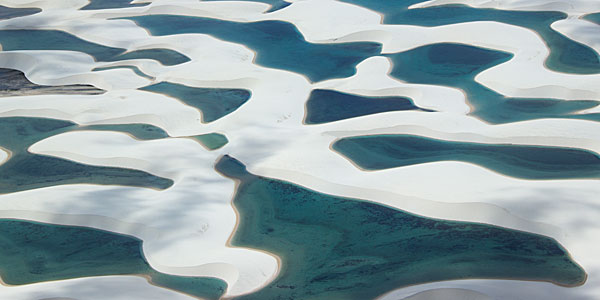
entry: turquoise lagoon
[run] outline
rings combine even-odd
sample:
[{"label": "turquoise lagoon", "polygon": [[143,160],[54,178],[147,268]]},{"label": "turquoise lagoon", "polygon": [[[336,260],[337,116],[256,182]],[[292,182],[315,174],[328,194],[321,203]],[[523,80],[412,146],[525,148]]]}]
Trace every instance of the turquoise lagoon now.
[{"label": "turquoise lagoon", "polygon": [[329,44],[316,44],[307,42],[302,35],[293,24],[280,21],[265,21],[245,23],[198,17],[173,15],[146,15],[126,18],[134,21],[140,26],[149,30],[151,34],[159,36],[188,33],[198,33],[207,34],[223,40],[245,45],[256,52],[256,63],[268,67],[292,71],[305,75],[312,81],[316,82],[327,79],[348,77],[355,73],[355,66],[364,59],[381,53],[381,45],[377,43],[365,42]]},{"label": "turquoise lagoon", "polygon": [[484,70],[507,61],[511,58],[513,54],[468,45],[448,43],[440,43],[419,47],[408,51],[385,55],[392,60],[394,65],[390,75],[399,79],[413,83],[442,85],[461,89],[466,93],[468,102],[474,107],[471,114],[487,122],[496,124],[543,118],[573,118],[600,121],[600,114],[576,114],[580,111],[598,106],[600,102],[588,100],[562,100],[547,98],[528,98],[506,97],[474,81],[475,76]]},{"label": "turquoise lagoon", "polygon": [[234,246],[263,249],[279,256],[282,264],[279,276],[263,289],[235,299],[334,299],[359,300],[372,299],[394,289],[415,284],[445,280],[476,278],[496,278],[546,281],[567,286],[581,285],[586,279],[586,274],[570,257],[566,250],[553,239],[539,235],[483,224],[440,220],[422,217],[389,207],[369,202],[319,193],[288,182],[257,176],[247,172],[244,165],[230,156],[223,156],[215,168],[224,175],[240,182],[233,203],[239,213],[239,226],[231,241]]},{"label": "turquoise lagoon", "polygon": [[411,99],[404,97],[393,96],[387,97],[370,97],[344,93],[332,90],[318,89],[314,89],[311,93],[306,103],[306,114],[304,122],[307,124],[319,124],[384,112],[410,110],[430,111],[431,110],[422,109],[414,105]]},{"label": "turquoise lagoon", "polygon": [[0,146],[12,152],[12,157],[0,166],[0,194],[64,184],[84,183],[110,185],[122,185],[163,189],[170,187],[174,183],[170,179],[159,177],[143,171],[123,168],[95,166],[77,163],[73,161],[49,156],[34,154],[26,151],[31,145],[45,138],[65,132],[76,130],[114,130],[126,132],[141,139],[152,139],[165,137],[166,133],[159,128],[149,125],[141,124],[99,125],[80,127],[73,123],[54,119],[19,117],[0,118]]},{"label": "turquoise lagoon", "polygon": [[12,285],[21,285],[47,281],[96,276],[119,275],[143,275],[148,277],[153,284],[185,293],[204,299],[220,299],[227,287],[225,282],[216,278],[175,276],[158,272],[151,268],[144,257],[142,249],[142,241],[136,238],[106,231],[85,227],[56,225],[22,220],[6,219],[0,219],[0,276],[5,283]]},{"label": "turquoise lagoon", "polygon": [[24,16],[35,14],[41,12],[40,8],[31,7],[33,8],[16,8],[8,7],[0,5],[0,20],[9,19]]},{"label": "turquoise lagoon", "polygon": [[218,133],[211,133],[207,134],[192,136],[192,138],[198,141],[203,145],[210,150],[216,150],[221,148],[227,144],[228,140],[226,136],[222,134]]},{"label": "turquoise lagoon", "polygon": [[192,87],[180,84],[165,82],[162,82],[139,89],[142,90],[164,94],[175,98],[190,106],[194,107],[201,111],[203,123],[209,123],[219,119],[233,112],[246,102],[250,98],[251,94],[250,90],[238,89],[216,88],[206,88]]},{"label": "turquoise lagoon", "polygon": [[595,74],[600,73],[600,55],[591,48],[566,37],[552,29],[550,25],[554,22],[568,18],[565,13],[552,11],[517,11],[475,8],[463,5],[446,5],[417,9],[407,9],[411,5],[422,2],[422,0],[405,0],[401,1],[381,0],[340,0],[365,7],[383,14],[385,24],[400,24],[424,26],[438,26],[465,22],[482,21],[495,21],[531,29],[539,34],[550,49],[550,54],[545,63],[548,68],[554,71],[581,74]]},{"label": "turquoise lagoon", "polygon": [[590,151],[572,148],[541,146],[505,144],[486,144],[480,143],[447,141],[412,135],[371,135],[342,138],[333,143],[332,148],[343,155],[362,168],[369,170],[379,170],[438,161],[459,161],[472,163],[509,176],[526,179],[556,179],[589,178],[600,179],[600,156]]},{"label": "turquoise lagoon", "polygon": [[126,52],[126,49],[105,46],[84,40],[76,36],[66,32],[57,30],[38,30],[20,29],[18,30],[6,29],[0,31],[0,44],[2,44],[3,51],[28,50],[63,50],[76,51],[86,53],[92,56],[98,61],[116,61],[134,59],[153,59],[167,66],[175,65],[190,61],[188,57],[176,51],[169,49],[145,49]]}]

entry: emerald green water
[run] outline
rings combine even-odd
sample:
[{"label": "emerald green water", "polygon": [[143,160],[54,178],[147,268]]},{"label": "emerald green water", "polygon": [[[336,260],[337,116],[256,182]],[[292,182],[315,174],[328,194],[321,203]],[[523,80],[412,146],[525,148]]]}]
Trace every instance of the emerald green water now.
[{"label": "emerald green water", "polygon": [[475,278],[520,279],[546,281],[568,286],[580,285],[586,280],[586,274],[569,256],[567,252],[553,239],[535,234],[475,223],[438,220],[413,215],[403,211],[364,201],[319,193],[288,182],[256,176],[247,172],[244,165],[229,156],[223,156],[216,165],[216,170],[226,176],[240,181],[233,203],[239,213],[239,226],[232,239],[232,245],[266,250],[279,256],[282,263],[279,276],[264,288],[236,299],[333,299],[360,300],[371,299],[397,288],[417,284],[436,281]]},{"label": "emerald green water", "polygon": [[447,5],[418,9],[408,9],[409,6],[424,1],[420,0],[340,0],[342,1],[362,6],[376,11],[384,15],[384,24],[400,24],[424,26],[438,26],[465,22],[482,21],[495,21],[527,28],[537,32],[545,42],[550,50],[550,54],[545,63],[548,68],[554,71],[581,74],[595,74],[600,73],[600,55],[591,48],[585,45],[570,39],[552,29],[550,25],[554,22],[568,18],[565,13],[553,11],[516,11],[493,9],[475,8],[464,5]]},{"label": "emerald green water", "polygon": [[330,44],[316,44],[307,42],[302,35],[293,24],[280,21],[265,21],[245,23],[198,17],[173,15],[146,15],[141,16],[122,18],[135,21],[139,26],[147,29],[153,35],[161,36],[166,35],[189,33],[201,33],[210,35],[223,40],[245,45],[256,52],[255,62],[263,66],[291,71],[306,75],[311,81],[315,82],[333,78],[343,78],[355,74],[355,66],[362,61],[367,58],[381,53],[381,45],[377,43],[365,42]]},{"label": "emerald green water", "polygon": [[306,104],[306,114],[304,122],[307,124],[319,124],[341,120],[367,115],[391,111],[414,110],[428,111],[420,108],[414,105],[411,99],[404,97],[371,97],[349,94],[332,90],[316,89],[311,92]]},{"label": "emerald green water", "polygon": [[4,51],[27,50],[66,50],[83,52],[92,56],[98,61],[117,61],[131,59],[152,59],[160,62],[161,64],[169,66],[186,62],[190,60],[188,57],[176,51],[168,49],[147,49],[125,52],[127,49],[110,47],[98,44],[81,39],[76,36],[66,32],[57,30],[31,30],[21,29],[17,30],[7,29],[5,30],[0,30],[0,45],[1,43]]},{"label": "emerald green water", "polygon": [[502,144],[489,144],[447,141],[411,135],[372,135],[343,138],[333,143],[332,148],[352,161],[362,168],[370,170],[378,170],[412,165],[440,161],[460,161],[472,163],[509,176],[526,179],[558,179],[591,178],[600,179],[600,156],[590,151],[574,148]]},{"label": "emerald green water", "polygon": [[8,19],[35,14],[41,12],[41,8],[13,8],[0,5],[0,20]]},{"label": "emerald green water", "polygon": [[141,88],[139,89],[142,90],[164,94],[178,99],[186,104],[194,107],[200,110],[202,114],[202,122],[209,123],[219,119],[231,113],[237,109],[247,101],[251,95],[250,91],[242,89],[208,88],[191,87],[185,85],[167,82],[162,82]]},{"label": "emerald green water", "polygon": [[86,165],[63,159],[49,156],[34,154],[26,151],[31,145],[45,138],[65,132],[76,130],[113,130],[126,132],[140,139],[152,139],[165,137],[167,133],[156,127],[144,124],[79,126],[70,122],[52,119],[21,117],[0,118],[0,146],[12,152],[12,157],[0,166],[0,194],[64,184],[87,183],[109,185],[121,185],[165,189],[174,184],[172,180],[156,176],[146,172],[132,169]]},{"label": "emerald green water", "polygon": [[207,148],[210,150],[215,150],[221,148],[229,142],[226,136],[218,133],[208,133],[210,134],[206,134],[194,136],[191,137],[197,140]]},{"label": "emerald green water", "polygon": [[55,225],[22,220],[0,219],[0,276],[5,283],[12,285],[21,285],[47,281],[96,276],[117,275],[145,275],[150,277],[150,281],[156,285],[182,292],[204,299],[219,299],[224,293],[226,289],[226,283],[219,279],[207,277],[187,277],[170,275],[158,272],[151,268],[144,257],[142,249],[142,241],[136,238],[86,227]]},{"label": "emerald green water", "polygon": [[466,93],[468,102],[474,107],[471,114],[487,122],[495,124],[543,118],[573,118],[600,121],[600,114],[575,114],[581,111],[598,106],[600,102],[589,100],[562,100],[546,98],[528,98],[506,97],[476,82],[474,77],[484,70],[507,61],[513,56],[508,53],[466,45],[449,43],[440,43],[419,47],[408,51],[386,55],[393,61],[393,68],[390,74],[399,79],[413,83],[443,85],[461,89]]}]

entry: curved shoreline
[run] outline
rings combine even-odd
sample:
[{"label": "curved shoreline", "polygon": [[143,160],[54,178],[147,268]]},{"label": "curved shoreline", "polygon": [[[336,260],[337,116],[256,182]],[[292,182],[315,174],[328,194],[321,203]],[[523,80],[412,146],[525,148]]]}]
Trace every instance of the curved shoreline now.
[{"label": "curved shoreline", "polygon": [[[568,99],[591,98],[600,99],[600,90],[592,84],[600,77],[565,76],[547,71],[537,55],[531,63],[526,62],[528,51],[544,51],[537,38],[522,29],[498,24],[481,23],[424,30],[407,26],[384,26],[369,10],[355,7],[351,15],[361,17],[349,21],[355,25],[345,27],[346,20],[331,20],[335,26],[325,26],[309,14],[327,8],[340,8],[339,13],[351,12],[337,2],[322,4],[318,1],[297,2],[285,9],[267,15],[257,14],[265,5],[226,3],[172,3],[157,1],[147,8],[134,8],[127,11],[107,11],[81,14],[64,9],[66,14],[75,13],[85,21],[60,24],[51,22],[50,27],[66,31],[91,41],[132,50],[163,44],[190,57],[193,61],[182,66],[166,67],[150,61],[132,60],[128,62],[158,79],[210,87],[240,87],[250,89],[254,96],[240,110],[211,124],[197,124],[198,114],[162,96],[151,97],[144,93],[127,90],[147,85],[150,81],[135,76],[129,71],[89,73],[98,65],[79,53],[38,52],[0,53],[0,65],[8,64],[12,60],[37,82],[95,82],[109,91],[106,96],[89,98],[75,97],[4,98],[0,115],[56,115],[85,124],[108,122],[140,122],[154,124],[176,137],[211,132],[222,132],[232,139],[229,145],[215,153],[222,154],[228,152],[245,157],[245,162],[260,175],[270,174],[315,189],[346,195],[370,193],[372,202],[378,193],[396,193],[381,198],[377,203],[389,203],[396,198],[395,207],[411,209],[419,200],[401,202],[410,197],[422,196],[430,204],[422,204],[416,211],[426,216],[483,221],[540,233],[552,232],[552,237],[568,245],[578,259],[585,257],[584,266],[588,269],[599,265],[580,243],[586,235],[567,226],[560,216],[547,212],[543,215],[515,210],[515,205],[492,198],[513,197],[513,193],[492,191],[482,197],[478,188],[444,195],[412,190],[403,196],[400,187],[392,188],[379,181],[393,181],[425,171],[465,171],[464,180],[478,176],[495,188],[523,187],[524,195],[544,196],[535,192],[550,187],[514,181],[469,167],[447,164],[412,169],[406,172],[386,172],[379,177],[348,170],[347,176],[354,179],[338,179],[335,173],[323,172],[323,168],[335,168],[347,164],[334,155],[325,154],[308,157],[306,166],[285,167],[285,163],[298,165],[300,155],[309,154],[306,148],[296,147],[294,143],[312,142],[326,135],[325,141],[313,144],[321,151],[330,151],[327,143],[344,135],[375,131],[392,132],[412,132],[441,138],[480,142],[539,143],[552,146],[573,146],[599,152],[597,126],[584,122],[546,120],[494,127],[465,116],[466,104],[457,95],[465,92],[445,90],[438,86],[407,85],[401,82],[371,85],[367,81],[368,75],[383,75],[380,69],[370,69],[360,78],[360,64],[353,81],[344,79],[311,83],[301,74],[261,67],[255,64],[257,53],[245,47],[200,35],[161,37],[148,36],[130,24],[105,20],[110,16],[168,12],[227,18],[253,20],[279,19],[293,23],[309,42],[333,43],[345,40],[376,39],[392,50],[447,39],[469,44],[495,42],[493,38],[477,35],[479,31],[504,31],[517,37],[495,43],[494,47],[521,53],[520,59],[503,64],[501,69],[485,70],[491,74],[481,78],[481,83],[504,94],[533,96],[560,95]],[[302,97],[312,89],[326,86],[345,92],[353,90],[364,95],[414,93],[426,93],[424,103],[442,108],[446,111],[424,119],[413,113],[385,113],[316,126],[305,130],[302,126],[305,102]],[[51,150],[58,157],[76,157],[80,161],[89,160],[99,164],[141,164],[136,159],[152,148],[140,147],[130,152],[92,140],[70,145],[77,136],[63,136],[55,140],[58,146]],[[177,184],[187,185],[181,191],[201,198],[208,195],[194,190],[191,182],[204,183],[214,179],[199,173],[170,172],[160,158],[149,159],[145,167],[172,176]],[[25,198],[44,195],[48,190],[64,191],[67,198],[105,191],[102,187],[80,186],[45,189],[23,194]],[[570,197],[590,200],[586,192],[599,190],[586,182],[578,180],[557,185]],[[279,273],[281,260],[271,253],[263,252],[276,262],[275,272],[260,284],[244,284],[250,293],[272,281]],[[138,194],[136,189],[123,189],[123,193],[136,195],[132,205],[160,205],[160,202],[136,202],[150,193]],[[71,149],[87,142],[107,152],[93,160],[96,151]],[[233,206],[235,223],[224,244],[229,247],[238,225],[239,215]],[[430,100],[440,95],[452,95],[452,103],[443,105]],[[166,162],[172,163],[171,156],[185,156],[185,152],[163,150]],[[77,65],[61,71],[48,71],[71,59]],[[23,209],[45,209],[43,203],[28,200]],[[68,4],[48,1],[44,14]],[[446,36],[452,30],[474,34],[473,38]],[[398,39],[406,34],[424,40],[403,44]],[[123,152],[124,161],[110,160],[110,151]],[[521,80],[516,70],[542,78]],[[5,210],[8,199],[18,200],[14,197],[0,198],[0,207]],[[580,293],[588,292],[597,281],[592,273],[592,281]],[[193,268],[176,271],[176,267],[170,271],[189,274],[198,271]],[[115,34],[117,25],[123,25],[124,34],[118,38]],[[170,147],[178,147],[178,139],[168,139]],[[154,260],[154,264],[168,262],[163,255]],[[22,23],[23,27],[32,26],[37,17]],[[186,226],[201,229],[196,222],[189,221]],[[186,269],[178,257],[172,264]],[[128,220],[135,217],[114,215],[117,219]],[[343,184],[351,185],[354,189],[341,190]],[[172,201],[176,199],[167,190],[167,200]],[[446,205],[457,201],[465,201],[464,205]],[[202,65],[206,74],[193,70]],[[82,208],[61,207],[66,212]],[[217,155],[201,160],[206,164]],[[170,207],[159,206],[153,213]],[[79,194],[67,191],[82,188]],[[195,243],[180,247],[199,247]],[[544,202],[553,208],[555,201]],[[187,198],[187,206],[196,203]],[[369,37],[369,30],[379,32]],[[458,206],[457,211],[443,211]],[[220,68],[237,72],[220,72]],[[439,187],[443,191],[452,191],[447,187]],[[134,42],[125,40],[136,35]],[[106,25],[106,32],[97,31]],[[436,177],[431,183],[442,182]],[[259,249],[244,249],[251,253]],[[190,258],[189,265],[198,261]],[[273,88],[268,85],[287,85]],[[221,226],[211,221],[210,226]],[[116,135],[107,134],[107,140]],[[49,146],[53,140],[42,143]],[[190,229],[186,233],[197,234]]]}]

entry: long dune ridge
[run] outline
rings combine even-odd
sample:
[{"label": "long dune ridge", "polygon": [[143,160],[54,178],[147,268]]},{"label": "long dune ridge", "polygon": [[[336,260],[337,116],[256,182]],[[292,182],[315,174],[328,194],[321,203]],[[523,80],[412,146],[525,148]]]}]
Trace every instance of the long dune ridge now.
[{"label": "long dune ridge", "polygon": [[0,300],[57,299],[299,299],[423,300],[428,299],[566,299],[589,300],[600,298],[600,122],[600,3],[583,0],[367,0],[42,0],[36,1],[0,0]]}]

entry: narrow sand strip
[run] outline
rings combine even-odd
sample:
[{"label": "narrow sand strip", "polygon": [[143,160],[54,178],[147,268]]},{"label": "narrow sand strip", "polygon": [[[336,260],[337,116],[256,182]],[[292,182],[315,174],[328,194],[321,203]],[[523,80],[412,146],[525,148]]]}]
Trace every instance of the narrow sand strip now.
[{"label": "narrow sand strip", "polygon": [[144,278],[137,276],[105,276],[101,277],[92,277],[67,280],[46,282],[20,286],[10,286],[0,285],[0,292],[5,299],[18,300],[30,300],[34,299],[43,300],[103,300],[107,299],[124,300],[138,299],[159,300],[169,299],[178,300],[191,300],[196,298],[180,293],[152,285]]}]

